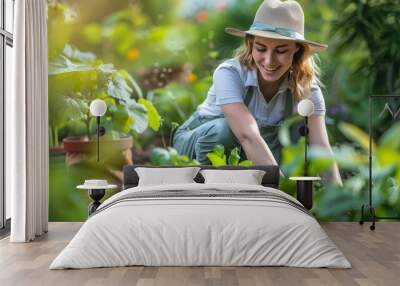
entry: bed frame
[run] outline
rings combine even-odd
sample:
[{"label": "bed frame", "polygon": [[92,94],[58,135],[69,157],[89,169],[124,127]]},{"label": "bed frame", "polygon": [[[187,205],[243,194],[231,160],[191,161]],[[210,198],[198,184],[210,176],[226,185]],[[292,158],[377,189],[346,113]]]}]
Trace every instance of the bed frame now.
[{"label": "bed frame", "polygon": [[[267,187],[278,188],[279,184],[279,170],[278,166],[270,165],[253,166],[249,167],[237,166],[222,166],[218,167],[206,165],[197,166],[203,169],[210,169],[233,170],[243,170],[254,169],[267,171],[262,180],[262,185]],[[139,179],[137,174],[135,170],[136,167],[161,168],[180,168],[185,166],[156,166],[134,165],[126,165],[123,169],[123,190],[137,186]],[[198,173],[194,180],[198,183],[204,183],[204,179],[200,173]]]}]

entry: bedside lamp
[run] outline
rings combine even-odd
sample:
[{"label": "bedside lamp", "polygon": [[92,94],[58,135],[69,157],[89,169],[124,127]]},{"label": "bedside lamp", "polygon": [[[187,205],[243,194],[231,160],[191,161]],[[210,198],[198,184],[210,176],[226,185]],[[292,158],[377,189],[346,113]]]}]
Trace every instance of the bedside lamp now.
[{"label": "bedside lamp", "polygon": [[299,130],[300,134],[305,137],[305,164],[304,168],[303,177],[290,177],[290,179],[297,182],[297,190],[296,188],[297,196],[297,200],[302,203],[305,208],[309,210],[313,207],[313,181],[319,181],[322,179],[319,177],[312,177],[308,176],[308,162],[307,158],[308,138],[308,117],[314,113],[314,105],[312,101],[308,99],[303,99],[298,103],[297,110],[300,116],[304,117],[304,125]]},{"label": "bedside lamp", "polygon": [[309,132],[308,127],[308,117],[312,115],[314,112],[314,105],[312,101],[308,99],[302,99],[298,104],[297,109],[300,116],[304,117],[304,126],[302,126],[299,130],[300,134],[305,137],[305,163],[303,176],[308,176],[308,164],[307,155],[308,135]]},{"label": "bedside lamp", "polygon": [[90,107],[90,111],[93,116],[96,116],[96,121],[97,125],[96,129],[97,141],[97,162],[99,162],[99,137],[104,135],[106,130],[103,126],[100,126],[100,117],[104,115],[106,113],[107,107],[106,103],[102,100],[100,99],[96,99],[91,102]]}]

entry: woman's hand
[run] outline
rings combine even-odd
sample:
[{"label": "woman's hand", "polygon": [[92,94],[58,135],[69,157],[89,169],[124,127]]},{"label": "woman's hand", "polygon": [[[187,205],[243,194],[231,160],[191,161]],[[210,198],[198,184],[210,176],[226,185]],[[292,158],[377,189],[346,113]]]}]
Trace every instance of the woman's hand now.
[{"label": "woman's hand", "polygon": [[244,150],[248,159],[252,161],[256,165],[278,165],[271,151],[261,135],[256,121],[244,103],[232,103],[228,104],[222,105],[222,110],[227,121],[232,131],[240,143]]},{"label": "woman's hand", "polygon": [[[330,145],[325,123],[325,116],[311,116],[308,120],[309,137],[309,141],[311,145],[316,145],[325,148],[333,155],[332,149]],[[335,162],[328,171],[322,175],[324,181],[341,186],[343,185],[337,164]]]}]

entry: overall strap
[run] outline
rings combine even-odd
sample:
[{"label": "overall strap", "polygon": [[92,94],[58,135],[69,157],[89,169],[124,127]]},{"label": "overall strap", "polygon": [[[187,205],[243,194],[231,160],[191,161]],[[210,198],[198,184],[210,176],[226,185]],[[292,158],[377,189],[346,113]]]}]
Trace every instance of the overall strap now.
[{"label": "overall strap", "polygon": [[285,107],[284,112],[284,118],[286,118],[292,115],[293,115],[294,97],[290,89],[287,89],[287,95]]},{"label": "overall strap", "polygon": [[248,106],[250,102],[254,92],[253,93],[254,89],[253,86],[249,86],[247,89],[246,94],[244,99],[244,103],[248,108]]}]

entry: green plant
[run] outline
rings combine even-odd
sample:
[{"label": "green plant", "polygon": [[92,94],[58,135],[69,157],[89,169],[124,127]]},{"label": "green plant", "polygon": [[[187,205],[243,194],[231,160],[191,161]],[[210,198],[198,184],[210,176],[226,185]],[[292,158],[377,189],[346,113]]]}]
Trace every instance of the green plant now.
[{"label": "green plant", "polygon": [[[314,161],[327,160],[336,160],[342,170],[346,170],[352,175],[345,178],[343,188],[332,186],[327,187],[319,196],[319,205],[316,209],[320,218],[325,219],[333,217],[340,219],[358,219],[360,204],[365,203],[368,186],[369,175],[368,164],[368,146],[369,138],[367,134],[357,127],[351,124],[342,122],[339,126],[340,131],[353,143],[349,144],[344,144],[339,148],[335,148],[335,156],[333,157],[328,154],[323,150],[314,148],[310,154]],[[379,216],[391,216],[400,214],[400,142],[397,137],[400,131],[400,123],[396,123],[390,128],[379,138],[377,142],[372,142],[373,158],[372,156],[373,184],[373,200]]]},{"label": "green plant", "polygon": [[[176,165],[180,166],[191,165],[199,165],[199,162],[196,160],[190,160],[187,155],[181,155],[173,148],[169,147],[165,149],[157,147],[151,151],[150,161],[152,165],[160,166],[161,165]],[[239,149],[236,147],[231,150],[228,160],[223,145],[218,144],[213,147],[213,152],[207,154],[207,156],[213,166],[235,165],[244,166],[252,166],[252,161],[246,160],[240,161]]]},{"label": "green plant", "polygon": [[[357,67],[356,72],[362,72],[369,77],[370,88],[371,92],[385,94],[389,93],[392,94],[400,90],[400,42],[398,39],[398,28],[400,25],[400,7],[397,1],[387,0],[367,0],[363,1],[355,0],[342,0],[337,3],[341,12],[334,20],[332,27],[332,34],[335,38],[337,47],[336,49],[337,53],[341,53],[346,49],[352,49],[350,55]],[[362,49],[368,52],[358,59],[353,57],[353,50]]]},{"label": "green plant", "polygon": [[213,147],[213,151],[212,152],[207,154],[207,157],[210,161],[213,166],[223,166],[227,165],[252,166],[253,164],[250,160],[246,160],[240,161],[240,155],[239,148],[237,147],[233,148],[229,154],[228,159],[225,153],[225,149],[223,145],[219,144],[218,144]]},{"label": "green plant", "polygon": [[[360,128],[350,123],[340,122],[337,128],[347,140],[334,148],[334,155],[324,148],[316,146],[310,146],[308,155],[310,175],[320,175],[331,166],[334,161],[338,163],[343,179],[343,187],[326,184],[317,184],[314,193],[314,206],[312,211],[317,218],[323,220],[355,220],[359,219],[361,205],[366,202],[366,196],[368,189],[369,172],[368,167],[369,136]],[[372,160],[373,178],[373,197],[374,205],[377,209],[377,215],[384,216],[397,216],[400,212],[400,141],[398,137],[400,130],[400,123],[396,123],[383,134],[376,142],[372,141],[373,156]],[[281,168],[284,174],[291,176],[301,175],[304,167],[304,137],[296,143],[292,143],[289,136],[290,126],[299,119],[293,117],[285,122],[279,133],[279,138],[283,146]],[[280,182],[280,189],[295,196],[296,184],[287,178],[282,178]]]},{"label": "green plant", "polygon": [[190,160],[188,156],[184,155],[180,155],[176,150],[176,149],[169,147],[165,149],[157,147],[152,150],[150,157],[150,161],[152,165],[159,166],[171,165],[174,166],[182,166],[199,165],[199,162],[196,160]]},{"label": "green plant", "polygon": [[197,106],[201,104],[207,96],[207,92],[213,82],[210,76],[207,76],[203,78],[194,80],[190,83],[184,84],[173,82],[164,87],[149,92],[148,98],[150,98],[159,111],[161,116],[165,119],[164,124],[170,124],[173,122],[182,123],[196,110]]},{"label": "green plant", "polygon": [[[118,70],[111,64],[105,64],[92,53],[83,52],[66,44],[62,54],[49,64],[49,76],[50,112],[49,121],[51,133],[50,138],[50,146],[57,145],[58,135],[58,129],[67,126],[80,128],[79,133],[83,133],[90,139],[95,119],[90,114],[89,106],[91,101],[98,98],[104,100],[108,107],[102,123],[106,127],[108,136],[115,137],[134,132],[141,133],[148,127],[158,131],[160,124],[160,116],[151,101],[145,99],[139,86],[129,73],[122,69]],[[138,99],[134,100],[133,95]]]},{"label": "green plant", "polygon": [[[159,127],[162,142],[163,148],[167,148],[167,146],[168,146],[172,146],[173,136],[174,132],[179,126],[179,124],[175,122],[173,122],[165,121],[162,117],[160,124],[160,129]],[[169,133],[168,140],[168,145],[167,144],[167,142],[165,138],[166,135],[165,132],[167,129]]]}]

